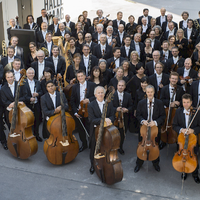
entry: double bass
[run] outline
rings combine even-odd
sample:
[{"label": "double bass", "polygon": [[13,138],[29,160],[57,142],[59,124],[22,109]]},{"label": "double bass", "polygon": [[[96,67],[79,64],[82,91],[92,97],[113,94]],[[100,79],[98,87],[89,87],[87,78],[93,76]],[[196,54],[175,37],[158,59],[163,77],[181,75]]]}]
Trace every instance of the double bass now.
[{"label": "double bass", "polygon": [[[158,131],[158,127],[156,126],[152,126],[152,127],[144,125],[142,125],[140,129],[140,132],[142,137],[142,141],[138,144],[137,153],[138,158],[145,161],[146,160],[151,161],[156,160],[159,156],[159,148],[157,143],[156,145],[155,138],[157,137]],[[152,122],[151,121],[151,114],[152,116],[151,109],[152,111],[151,107],[153,106],[151,100],[149,103],[149,116],[148,123]]]},{"label": "double bass", "polygon": [[192,115],[193,111],[191,107],[190,112],[189,123],[186,131],[185,134],[181,132],[178,137],[179,150],[178,151],[174,156],[172,162],[172,164],[175,170],[184,174],[185,173],[190,173],[194,172],[197,167],[197,157],[194,152],[194,147],[196,146],[197,140],[197,136],[194,134],[193,133],[188,135],[189,128],[190,128],[199,110],[200,106],[199,106],[192,119]]},{"label": "double bass", "polygon": [[32,112],[24,103],[20,104],[18,103],[19,101],[20,88],[23,84],[26,77],[26,70],[23,68],[20,72],[22,76],[19,81],[17,85],[14,107],[9,113],[9,119],[11,123],[11,126],[7,142],[8,148],[12,155],[18,158],[25,159],[26,159],[35,154],[37,154],[36,153],[38,149],[38,145],[35,137],[32,132],[32,127],[34,124],[34,116]]},{"label": "double bass", "polygon": [[104,124],[106,116],[108,104],[111,100],[114,93],[114,89],[112,89],[112,90],[106,99],[103,110],[101,121],[99,126],[97,126],[95,130],[96,144],[94,156],[94,167],[96,172],[98,176],[104,184],[105,183],[111,185],[122,180],[123,176],[123,171],[121,161],[118,156],[118,151],[120,144],[120,134],[118,130],[115,126],[111,125],[107,126],[108,125]]},{"label": "double bass", "polygon": [[177,142],[177,134],[173,129],[172,127],[173,119],[175,115],[176,109],[178,108],[171,107],[171,103],[175,100],[174,99],[176,93],[176,89],[178,88],[174,87],[173,94],[172,93],[172,98],[170,99],[169,106],[168,108],[165,108],[165,112],[167,117],[164,124],[161,128],[161,139],[164,143],[173,144]]},{"label": "double bass", "polygon": [[50,117],[47,123],[47,128],[50,133],[50,136],[44,143],[43,149],[46,156],[49,162],[55,165],[62,165],[70,162],[75,159],[79,151],[79,146],[78,142],[75,137],[72,133],[75,128],[75,122],[73,118],[69,113],[65,112],[64,103],[64,97],[63,90],[61,85],[61,81],[62,77],[59,75],[57,75],[57,80],[60,88],[60,92],[61,112],[51,117]]}]

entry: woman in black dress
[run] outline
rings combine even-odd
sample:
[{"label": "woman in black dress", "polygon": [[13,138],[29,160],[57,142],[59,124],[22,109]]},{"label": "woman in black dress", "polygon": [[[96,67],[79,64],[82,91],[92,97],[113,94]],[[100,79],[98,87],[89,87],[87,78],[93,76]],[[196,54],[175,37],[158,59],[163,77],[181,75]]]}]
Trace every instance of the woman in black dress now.
[{"label": "woman in black dress", "polygon": [[125,29],[128,35],[130,35],[133,40],[134,35],[136,31],[137,24],[135,22],[135,17],[132,15],[131,15],[128,17],[129,23],[127,23]]},{"label": "woman in black dress", "polygon": [[72,37],[69,39],[70,49],[72,57],[77,53],[79,53],[80,55],[81,51],[80,48],[75,46],[76,39],[73,37]]},{"label": "woman in black dress", "polygon": [[79,22],[82,24],[82,28],[85,32],[86,34],[88,32],[89,26],[88,22],[86,22],[85,17],[81,14],[80,16],[79,14],[78,21]]},{"label": "woman in black dress", "polygon": [[126,92],[127,90],[130,94],[131,92],[131,84],[129,84],[133,78],[132,77],[134,76],[132,71],[129,70],[129,61],[125,60],[121,63],[123,70],[124,68],[124,75],[123,79],[127,82],[125,83],[129,83],[128,84],[126,88]]},{"label": "woman in black dress", "polygon": [[154,26],[152,30],[155,31],[155,39],[159,40],[161,43],[162,45],[163,39],[163,35],[165,34],[162,33],[162,29],[159,25],[155,25],[157,26]]},{"label": "woman in black dress", "polygon": [[27,57],[26,67],[24,68],[29,69],[27,68],[31,67],[31,63],[37,61],[38,60],[36,54],[37,54],[37,50],[36,43],[35,42],[31,42],[30,41],[29,46],[30,51]]},{"label": "woman in black dress", "polygon": [[145,46],[144,50],[145,54],[144,53],[145,59],[145,64],[148,63],[148,62],[153,60],[152,54],[153,52],[153,48],[151,46],[151,42],[150,38],[147,38],[145,41]]},{"label": "woman in black dress", "polygon": [[82,48],[84,41],[84,36],[82,31],[81,30],[78,34],[78,39],[75,44],[75,46],[81,50],[80,54],[81,52],[81,56],[83,54],[82,49]]},{"label": "woman in black dress", "polygon": [[74,83],[75,79],[76,81],[76,76],[74,70],[77,72],[77,71],[81,69],[82,70],[86,73],[86,69],[84,65],[80,65],[81,59],[81,55],[78,53],[76,53],[73,57],[74,64],[75,70],[72,65],[69,65],[67,69],[66,76],[66,80],[65,78],[66,82],[68,82],[70,84]]},{"label": "woman in black dress", "polygon": [[83,32],[83,34],[84,36],[86,32],[84,31],[84,27],[82,23],[81,22],[77,22],[75,26],[75,33],[74,31],[73,35],[77,40],[78,38],[78,34],[79,32]]},{"label": "woman in black dress", "polygon": [[140,59],[137,51],[132,51],[130,55],[130,65],[129,70],[133,72],[134,76],[136,73],[136,66],[138,63],[142,63],[138,61],[140,60]]}]

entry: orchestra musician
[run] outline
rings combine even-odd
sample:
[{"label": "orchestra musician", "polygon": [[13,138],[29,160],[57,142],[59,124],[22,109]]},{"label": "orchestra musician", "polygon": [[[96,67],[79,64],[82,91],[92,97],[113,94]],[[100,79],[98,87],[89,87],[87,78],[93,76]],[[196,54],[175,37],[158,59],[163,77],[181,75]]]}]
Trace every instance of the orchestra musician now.
[{"label": "orchestra musician", "polygon": [[68,14],[65,15],[65,19],[66,21],[64,23],[65,26],[71,28],[71,30],[72,36],[75,32],[75,23],[71,21],[70,20],[70,15]]},{"label": "orchestra musician", "polygon": [[39,48],[41,44],[44,43],[46,38],[46,34],[48,33],[48,29],[47,31],[48,26],[47,22],[42,22],[41,26],[41,30],[36,33],[36,37],[37,45]]},{"label": "orchestra musician", "polygon": [[36,22],[38,25],[41,30],[41,26],[44,21],[48,26],[48,17],[46,9],[41,9],[41,15],[43,16],[38,17]]},{"label": "orchestra musician", "polygon": [[142,18],[145,18],[147,20],[147,24],[151,25],[150,24],[150,23],[152,16],[147,15],[149,14],[149,10],[150,9],[146,8],[144,9],[143,10],[143,15],[138,18],[138,25],[142,25]]},{"label": "orchestra musician", "polygon": [[13,36],[12,38],[11,36],[10,44],[11,42],[11,47],[12,45],[15,49],[15,51],[14,55],[18,57],[23,61],[24,61],[24,55],[23,48],[18,46],[17,47],[19,40],[19,38],[15,36]]},{"label": "orchestra musician", "polygon": [[[96,98],[95,100],[88,104],[88,116],[90,124],[90,158],[91,166],[89,172],[90,170],[90,174],[93,174],[95,170],[94,167],[94,155],[96,143],[95,138],[95,127],[100,124],[102,116],[103,108],[105,101],[104,102],[104,97],[106,92],[103,86],[97,86],[94,91],[94,94]],[[111,125],[114,121],[114,110],[112,102],[112,100],[108,105],[105,121],[107,125]]]},{"label": "orchestra musician", "polygon": [[125,22],[122,20],[123,14],[120,10],[118,13],[117,11],[117,19],[113,20],[113,27],[118,29],[119,25],[122,24],[123,24],[125,28]]},{"label": "orchestra musician", "polygon": [[53,24],[52,24],[48,26],[48,31],[52,32],[53,36],[57,34],[59,30],[59,25],[58,21],[59,21],[58,17],[53,17]]},{"label": "orchestra musician", "polygon": [[161,8],[160,11],[161,15],[160,16],[156,18],[156,25],[159,25],[161,28],[164,21],[165,23],[167,20],[167,16],[165,15],[166,13],[166,9],[165,8]]},{"label": "orchestra musician", "polygon": [[34,17],[32,15],[28,15],[26,19],[26,22],[28,23],[24,24],[23,29],[34,30],[37,32],[38,30],[39,32],[39,27],[34,21]]},{"label": "orchestra musician", "polygon": [[[168,14],[167,17],[167,21],[163,22],[162,27],[162,29],[164,33],[168,31],[169,31],[169,23],[172,22],[173,23],[173,27],[175,27],[175,29],[178,29],[178,26],[176,22],[172,21],[173,17],[173,15],[172,14]],[[174,33],[173,35],[175,35]]]},{"label": "orchestra musician", "polygon": [[[158,132],[157,141],[159,145],[161,126],[164,123],[166,115],[163,103],[161,100],[155,98],[154,95],[155,91],[153,86],[152,85],[148,85],[146,88],[146,92],[147,98],[142,100],[138,103],[137,108],[136,115],[137,119],[141,125],[145,125],[150,127],[155,126],[159,127],[158,128]],[[140,159],[137,156],[136,166],[134,170],[135,173],[137,173],[140,169],[144,162],[144,161]],[[159,164],[160,158],[158,157],[157,159],[152,161],[154,167],[156,171],[160,172],[160,168]],[[149,116],[150,112],[149,111],[149,103],[152,102],[151,110],[152,116]],[[151,119],[149,123],[148,120],[148,119]]]},{"label": "orchestra musician", "polygon": [[15,18],[14,20],[13,18],[9,20],[9,25],[12,26],[7,29],[8,40],[10,41],[11,37],[11,35],[10,30],[13,29],[21,29],[21,26],[16,25]]},{"label": "orchestra musician", "polygon": [[[178,134],[180,133],[184,133],[185,135],[188,125],[189,127],[190,122],[189,120],[190,112],[192,104],[192,98],[190,94],[184,94],[182,97],[182,103],[183,107],[177,109],[175,114],[172,126],[173,126],[173,130],[177,132]],[[187,133],[188,135],[193,133],[196,135],[200,133],[200,114],[198,111],[197,115],[191,125],[188,132]],[[198,176],[198,171],[199,165],[197,165],[197,167],[193,173],[192,171],[192,175],[193,177],[195,182],[198,184],[200,183],[200,180]],[[185,173],[181,175],[181,179],[182,179],[186,180],[187,176],[187,173]],[[198,150],[198,144],[196,144],[196,147],[194,148],[194,152],[197,156]],[[195,115],[193,114],[192,114],[193,116]],[[198,160],[197,161],[198,163]]]}]

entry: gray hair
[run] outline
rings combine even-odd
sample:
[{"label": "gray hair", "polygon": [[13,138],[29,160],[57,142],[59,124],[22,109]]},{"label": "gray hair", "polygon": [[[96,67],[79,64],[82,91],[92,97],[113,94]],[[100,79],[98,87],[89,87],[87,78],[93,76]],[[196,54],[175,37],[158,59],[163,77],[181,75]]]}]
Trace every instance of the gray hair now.
[{"label": "gray hair", "polygon": [[134,37],[138,35],[141,37],[141,34],[139,33],[135,33]]},{"label": "gray hair", "polygon": [[101,86],[97,86],[94,90],[94,95],[95,95],[98,89],[103,89],[105,95],[106,91],[105,88]]},{"label": "gray hair", "polygon": [[35,74],[35,70],[31,67],[29,67],[26,72],[26,73],[30,71],[34,71]]},{"label": "gray hair", "polygon": [[155,89],[153,85],[149,85],[146,87],[146,91],[148,89],[153,89],[155,93]]},{"label": "gray hair", "polygon": [[43,50],[38,50],[36,54],[38,56],[39,53],[43,53],[44,57],[45,55],[45,54]]},{"label": "gray hair", "polygon": [[108,30],[106,29],[111,28],[113,31],[113,27],[111,26],[109,26],[105,29]]},{"label": "gray hair", "polygon": [[156,28],[158,28],[160,33],[162,30],[162,29],[159,25],[155,25],[157,26],[154,26],[152,30],[155,31]]},{"label": "gray hair", "polygon": [[97,24],[96,28],[97,26],[97,28],[100,27],[103,29],[103,27],[104,29],[103,24]]},{"label": "gray hair", "polygon": [[107,64],[107,61],[105,59],[101,59],[101,61],[100,59],[98,64],[99,66],[102,62],[103,63]]}]

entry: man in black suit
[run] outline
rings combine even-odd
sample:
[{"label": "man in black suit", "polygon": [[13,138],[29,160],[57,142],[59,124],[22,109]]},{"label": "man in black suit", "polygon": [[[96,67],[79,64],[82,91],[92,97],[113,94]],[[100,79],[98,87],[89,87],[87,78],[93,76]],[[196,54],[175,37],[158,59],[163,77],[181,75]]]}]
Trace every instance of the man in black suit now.
[{"label": "man in black suit", "polygon": [[55,73],[54,67],[52,62],[49,62],[45,60],[45,55],[43,51],[41,50],[40,49],[37,53],[37,57],[38,61],[36,61],[32,63],[31,62],[31,66],[35,71],[35,75],[34,79],[39,80],[41,80],[43,76],[43,74],[44,68],[48,67],[53,71],[54,75]]},{"label": "man in black suit", "polygon": [[[15,80],[16,81],[18,82],[21,77],[20,71],[21,65],[21,60],[19,58],[15,58],[13,62],[12,67],[13,67],[12,70],[14,72]],[[7,70],[8,71],[12,69],[7,69],[9,70],[5,69],[4,72],[4,74]]]},{"label": "man in black suit", "polygon": [[[72,110],[76,124],[78,133],[79,133],[79,137],[82,143],[80,148],[79,151],[80,152],[84,151],[88,146],[87,144],[86,133],[86,131],[84,130],[86,129],[88,133],[89,131],[89,122],[88,118],[78,114],[79,112],[80,107],[80,103],[87,104],[95,99],[94,94],[94,89],[96,85],[95,83],[91,82],[85,80],[86,78],[85,72],[83,70],[79,70],[77,73],[77,80],[80,82],[74,85],[73,85],[72,89],[71,102]],[[84,129],[82,125],[83,124],[85,127],[85,129]],[[82,123],[81,125],[80,121],[81,119]]]},{"label": "man in black suit", "polygon": [[[196,79],[198,77],[197,72],[196,70],[195,72],[195,70],[191,68],[192,64],[192,62],[190,58],[186,58],[184,63],[184,67],[180,68],[178,68],[177,72],[179,75],[179,77],[183,77],[182,81],[181,79],[179,82],[179,84],[183,86],[183,89],[187,92],[185,93],[190,93],[190,87],[193,81],[193,79]],[[183,79],[186,78],[187,80]],[[188,78],[185,77],[190,77]],[[188,81],[188,84],[187,82]]]},{"label": "man in black suit", "polygon": [[118,27],[118,31],[116,39],[117,45],[116,46],[120,47],[124,45],[124,37],[127,35],[125,31],[124,30],[124,25],[122,24],[121,23]]},{"label": "man in black suit", "polygon": [[[194,113],[190,114],[192,102],[192,98],[190,94],[184,94],[182,98],[182,101],[183,107],[177,109],[175,115],[172,126],[173,126],[173,130],[177,132],[177,134],[184,133],[182,134],[187,135],[186,137],[185,135],[185,141],[188,135],[192,134],[194,134],[197,136],[200,132],[200,114],[198,111],[197,115],[191,125],[189,129],[187,129],[190,123],[194,116]],[[198,176],[198,170],[199,166],[197,163],[197,168],[192,172],[192,176],[193,176],[195,182],[199,184],[200,182],[200,180]],[[186,180],[187,176],[187,173],[185,173],[181,175],[181,179],[182,179]],[[198,152],[198,144],[196,144],[196,146],[194,149],[194,153],[197,154]],[[198,160],[197,158],[197,162],[198,164]],[[190,142],[190,138],[189,141],[187,142]],[[190,116],[191,114],[191,118]]]},{"label": "man in black suit", "polygon": [[30,67],[31,68],[28,68],[26,72],[27,78],[25,81],[24,86],[24,87],[27,91],[26,102],[27,107],[33,111],[35,119],[34,120],[33,131],[34,135],[36,138],[36,140],[42,142],[42,138],[39,135],[39,129],[40,121],[41,117],[40,98],[43,94],[40,84],[40,83],[38,80],[34,79],[35,73],[34,69]]},{"label": "man in black suit", "polygon": [[188,19],[189,17],[189,13],[185,11],[184,12],[183,11],[181,15],[183,19],[183,20],[179,22],[179,28],[185,30],[183,29],[187,28]]},{"label": "man in black suit", "polygon": [[[7,71],[5,74],[6,81],[7,81],[1,89],[1,98],[4,105],[5,111],[5,121],[9,129],[10,129],[10,125],[11,125],[9,121],[9,111],[13,109],[14,107],[16,93],[17,87],[17,81],[13,80],[15,79],[14,74],[12,71]],[[19,104],[25,103],[26,102],[26,98],[27,94],[26,90],[23,85],[22,87],[21,85],[20,89],[19,98]]]},{"label": "man in black suit", "polygon": [[103,24],[99,24],[95,27],[97,28],[97,32],[94,32],[92,35],[92,41],[98,44],[99,44],[100,40],[100,36],[104,33],[103,30],[104,26],[103,28]]},{"label": "man in black suit", "polygon": [[150,24],[152,16],[147,15],[149,14],[149,10],[146,8],[144,9],[143,10],[143,15],[138,18],[138,25],[142,25],[142,18],[146,18],[147,20],[147,24],[151,25]]},{"label": "man in black suit", "polygon": [[174,70],[176,66],[173,67],[174,64],[178,65],[178,69],[179,68],[184,66],[184,63],[185,59],[178,56],[179,55],[179,51],[177,47],[172,47],[172,54],[173,56],[166,61],[165,66],[168,70],[168,73],[172,71],[174,71]]},{"label": "man in black suit", "polygon": [[18,43],[19,40],[17,36],[13,36],[12,38],[11,36],[10,44],[11,42],[11,47],[12,45],[15,49],[15,51],[14,55],[18,57],[24,62],[24,55],[23,48],[22,48],[18,46],[17,47]]},{"label": "man in black suit", "polygon": [[71,34],[73,35],[75,31],[75,23],[71,21],[70,20],[70,16],[68,13],[66,16],[65,14],[65,19],[66,21],[64,23],[65,26],[71,28]]},{"label": "man in black suit", "polygon": [[147,23],[147,19],[144,17],[142,19],[142,25],[141,23],[142,29],[142,33],[145,37],[143,38],[147,38],[151,30],[151,25]]},{"label": "man in black suit", "polygon": [[85,44],[86,44],[90,47],[90,51],[93,55],[93,52],[94,48],[97,44],[92,41],[92,35],[90,33],[86,33],[85,36]]},{"label": "man in black suit", "polygon": [[90,73],[93,67],[98,65],[98,60],[95,55],[90,54],[90,49],[88,45],[86,44],[84,44],[82,49],[83,55],[81,56],[81,60],[80,65],[81,65],[85,66],[86,70],[86,77],[90,76]]},{"label": "man in black suit", "polygon": [[167,20],[167,16],[165,15],[166,11],[166,9],[165,8],[161,8],[160,11],[161,15],[160,16],[156,18],[156,25],[159,25],[161,28],[164,21],[165,23]]},{"label": "man in black suit", "polygon": [[111,26],[107,26],[106,30],[107,36],[107,41],[108,45],[109,45],[114,48],[117,44],[116,36],[114,36],[113,29],[113,27]]},{"label": "man in black suit", "polygon": [[48,27],[48,31],[52,32],[53,35],[56,35],[59,30],[59,26],[58,21],[59,21],[58,17],[53,17],[53,24],[49,25]]},{"label": "man in black suit", "polygon": [[27,23],[25,25],[24,23],[23,29],[34,30],[37,32],[38,30],[39,32],[39,27],[34,21],[34,17],[32,15],[28,15],[26,19]]},{"label": "man in black suit", "polygon": [[86,23],[87,21],[89,28],[91,25],[91,21],[88,17],[88,12],[87,11],[83,11],[82,13],[85,19],[86,19]]},{"label": "man in black suit", "polygon": [[[44,115],[43,132],[43,138],[49,138],[50,134],[48,130],[47,129],[47,122],[51,116],[53,116],[56,114],[60,113],[61,109],[60,93],[57,90],[56,92],[56,87],[53,81],[51,80],[46,82],[46,88],[48,92],[44,94],[41,98],[41,105],[42,111]],[[67,100],[65,96],[64,94],[64,108],[66,113],[68,110],[68,105]]]},{"label": "man in black suit", "polygon": [[173,22],[169,22],[168,25],[168,29],[164,34],[163,38],[166,40],[168,40],[169,36],[174,35],[176,35],[177,30],[178,29],[174,28],[174,23]]},{"label": "man in black suit", "polygon": [[[146,88],[146,90],[147,98],[140,101],[139,102],[137,106],[137,108],[136,115],[137,119],[141,125],[144,125],[148,127],[152,127],[154,126],[158,127],[158,133],[157,140],[158,138],[158,143],[159,145],[161,125],[164,123],[166,115],[165,112],[164,106],[161,100],[154,98],[154,88],[152,85],[148,85]],[[136,166],[134,170],[135,173],[137,173],[140,169],[144,161],[144,160],[141,159],[137,157]],[[158,155],[158,158],[152,161],[154,167],[156,171],[160,172],[159,162],[160,160]],[[149,110],[151,109],[151,110],[152,115],[150,116]]]},{"label": "man in black suit", "polygon": [[164,73],[163,72],[164,64],[158,61],[155,65],[155,71],[156,71],[153,75],[149,76],[149,80],[150,84],[154,86],[155,90],[155,97],[159,99],[160,98],[160,94],[162,89],[164,86],[169,84],[169,75],[168,75]]},{"label": "man in black suit", "polygon": [[107,38],[105,34],[101,34],[100,37],[100,43],[94,47],[93,54],[94,55],[99,59],[101,58],[106,59],[108,59],[112,57],[112,47],[108,45],[106,41],[107,41]]},{"label": "man in black suit", "polygon": [[108,59],[107,60],[107,69],[109,69],[112,71],[110,72],[116,73],[118,67],[120,67],[122,62],[126,59],[122,57],[121,56],[121,52],[119,47],[115,47],[113,50],[113,57],[112,57]]},{"label": "man in black suit", "polygon": [[60,23],[59,25],[59,29],[58,29],[56,34],[55,32],[55,36],[62,36],[64,39],[64,37],[66,33],[71,34],[70,29],[67,27],[65,27],[64,23]]},{"label": "man in black suit", "polygon": [[[90,158],[91,164],[90,173],[93,174],[95,170],[94,169],[94,155],[96,143],[95,136],[95,127],[98,125],[100,125],[103,111],[103,107],[105,103],[104,98],[106,92],[104,88],[100,86],[97,86],[94,91],[94,96],[95,94],[96,99],[89,104],[88,105],[88,116],[90,124]],[[107,126],[111,125],[114,121],[114,114],[115,116],[113,105],[111,101],[108,105],[107,109],[106,114],[105,122],[104,122]]]},{"label": "man in black suit", "polygon": [[46,22],[42,22],[41,27],[41,31],[39,31],[36,33],[36,37],[37,45],[39,48],[43,42],[44,43],[46,38],[46,34],[49,32],[47,30],[48,26]]},{"label": "man in black suit", "polygon": [[161,44],[159,40],[155,39],[155,31],[151,31],[149,34],[151,42],[151,47],[155,50],[159,50],[160,52],[161,48]]},{"label": "man in black suit", "polygon": [[124,47],[123,45],[120,49],[121,53],[121,57],[125,58],[130,61],[130,58],[131,52],[135,50],[134,48],[130,46],[131,42],[131,36],[127,35],[126,35],[124,39]]},{"label": "man in black suit", "polygon": [[[167,60],[172,57],[172,54],[170,50],[169,49],[169,42],[166,40],[165,39],[162,43],[162,50],[160,52],[160,61],[164,63],[166,63]],[[168,73],[168,69],[167,68],[163,70],[165,71],[163,72]]]},{"label": "man in black suit", "polygon": [[155,50],[152,55],[153,55],[153,60],[148,62],[146,65],[145,74],[148,76],[150,76],[154,74],[155,72],[155,65],[160,59],[160,52],[157,50]]},{"label": "man in black suit", "polygon": [[[119,127],[118,125],[118,131],[119,129],[121,139],[120,142],[120,146],[119,153],[123,155],[125,153],[123,149],[123,145],[125,136],[127,131],[128,126],[128,122],[129,116],[133,109],[133,104],[131,96],[132,95],[124,91],[126,87],[126,83],[124,80],[120,80],[117,85],[117,91],[115,91],[113,98],[113,106],[115,110],[115,114],[116,113],[118,112],[118,116],[120,115],[119,113],[123,113],[124,121],[121,123],[123,123],[123,127]],[[117,120],[118,120],[118,118],[114,119]]]},{"label": "man in black suit", "polygon": [[172,14],[168,14],[167,17],[167,21],[163,22],[162,27],[163,32],[167,32],[169,29],[168,25],[171,21],[173,23],[176,30],[178,29],[178,26],[176,22],[172,21],[173,17],[173,15]]},{"label": "man in black suit", "polygon": [[59,74],[62,76],[63,76],[65,72],[66,66],[65,58],[59,55],[60,50],[58,46],[57,45],[53,45],[52,50],[52,56],[49,57],[45,60],[52,63],[53,63],[54,69],[56,75]]},{"label": "man in black suit", "polygon": [[11,27],[10,26],[7,30],[8,41],[9,40],[10,42],[11,36],[10,30],[13,29],[21,29],[21,26],[15,24],[15,19],[11,19],[10,18],[9,23]]},{"label": "man in black suit", "polygon": [[48,26],[48,18],[46,9],[42,9],[41,11],[41,15],[43,15],[37,18],[37,22],[36,22],[38,25],[41,30],[41,26],[43,22],[47,23]]},{"label": "man in black suit", "polygon": [[113,27],[117,29],[118,29],[119,25],[122,24],[123,24],[125,28],[125,22],[122,20],[123,14],[120,10],[118,13],[117,11],[117,19],[113,20]]}]

